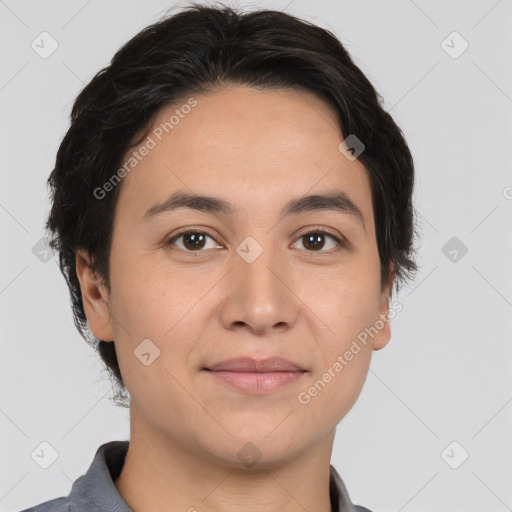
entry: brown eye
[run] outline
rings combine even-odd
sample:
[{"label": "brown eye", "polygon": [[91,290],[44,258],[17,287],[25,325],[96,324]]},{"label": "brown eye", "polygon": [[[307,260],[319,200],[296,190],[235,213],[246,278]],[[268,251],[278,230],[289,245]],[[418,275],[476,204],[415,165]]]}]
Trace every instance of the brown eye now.
[{"label": "brown eye", "polygon": [[[189,228],[178,233],[168,240],[167,244],[177,247],[187,252],[204,252],[201,250],[206,249],[219,247],[213,237],[205,232]],[[303,248],[309,252],[316,252],[320,253],[333,252],[328,249],[334,249],[338,246],[343,246],[342,241],[337,237],[324,231],[316,230],[301,235],[297,240],[302,242]],[[207,239],[211,239],[214,244],[207,248]],[[181,239],[182,245],[176,242]],[[331,245],[329,248],[329,238],[331,241]]]},{"label": "brown eye", "polygon": [[[177,234],[170,239],[167,243],[171,245],[176,245],[181,249],[191,252],[199,252],[205,248],[206,242],[208,238],[212,240],[214,239],[211,236],[203,232],[196,230],[186,230]],[[175,244],[175,242],[180,239],[183,239],[183,245]],[[209,248],[216,248],[214,247],[206,247]]]},{"label": "brown eye", "polygon": [[[334,247],[341,245],[340,239],[326,232],[322,231],[311,231],[304,234],[299,237],[299,240],[303,241],[303,245],[306,250],[310,252],[329,252],[328,250],[322,251],[326,244],[326,238],[329,238],[334,241]],[[333,247],[328,247],[329,249]]]}]

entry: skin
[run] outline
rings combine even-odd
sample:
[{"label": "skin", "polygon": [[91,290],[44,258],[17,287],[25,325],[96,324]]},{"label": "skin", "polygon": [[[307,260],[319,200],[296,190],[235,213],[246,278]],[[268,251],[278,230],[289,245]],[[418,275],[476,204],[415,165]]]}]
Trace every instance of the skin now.
[{"label": "skin", "polygon": [[[373,350],[381,350],[391,338],[388,322],[307,405],[296,399],[347,351],[358,334],[388,313],[393,276],[382,292],[369,178],[360,160],[349,161],[337,147],[343,139],[335,112],[322,99],[302,90],[262,91],[247,87],[231,87],[195,97],[199,104],[123,179],[115,214],[110,262],[111,294],[90,268],[84,251],[77,256],[77,270],[90,329],[98,339],[114,340],[123,378],[131,397],[131,438],[125,465],[115,484],[124,501],[135,511],[186,510],[211,511],[331,511],[329,492],[329,467],[336,426],[356,402],[367,375]],[[247,394],[229,387],[201,369],[208,365],[236,356],[268,357],[274,355],[290,359],[308,371],[298,381],[263,395]],[[222,197],[239,210],[235,217],[182,208],[145,222],[142,217],[148,208],[178,190]],[[344,191],[362,211],[365,229],[355,216],[333,211],[308,211],[280,219],[279,211],[291,199],[335,189]],[[204,247],[194,250],[190,237],[182,236],[171,245],[164,245],[180,228],[192,226],[208,235]],[[254,238],[264,251],[253,263],[247,263],[235,250],[248,235]],[[143,339],[151,339],[161,354],[147,367],[133,353]],[[344,248],[327,234],[316,251],[302,234],[325,230],[350,242]],[[237,454],[250,441],[262,455],[253,467],[241,462]],[[177,105],[161,110],[153,126],[169,119]]]}]

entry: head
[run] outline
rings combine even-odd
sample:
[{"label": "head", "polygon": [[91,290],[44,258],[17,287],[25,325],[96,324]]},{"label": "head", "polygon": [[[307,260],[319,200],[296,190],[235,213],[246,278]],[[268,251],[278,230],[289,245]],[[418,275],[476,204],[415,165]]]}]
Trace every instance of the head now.
[{"label": "head", "polygon": [[[270,10],[241,13],[232,8],[193,5],[141,31],[115,54],[110,65],[98,72],[76,99],[71,113],[71,125],[60,146],[51,176],[52,206],[46,227],[70,291],[75,323],[83,337],[92,342],[113,378],[121,405],[128,405],[126,393],[148,423],[192,448],[228,458],[235,431],[240,443],[255,440],[269,460],[311,445],[330,432],[355,403],[366,378],[372,351],[382,349],[391,338],[387,316],[392,296],[418,270],[414,260],[413,160],[401,130],[380,105],[380,96],[332,33],[284,13]],[[221,360],[244,355],[262,358],[271,355],[294,360],[305,371],[300,386],[294,384],[264,396],[244,395],[213,383],[205,369]],[[356,141],[357,158],[351,157],[343,140]],[[293,408],[294,413],[273,436],[268,435]],[[141,350],[150,353],[148,366],[142,362]],[[216,419],[199,404],[210,404]],[[195,234],[182,234],[182,228],[194,228]]]}]

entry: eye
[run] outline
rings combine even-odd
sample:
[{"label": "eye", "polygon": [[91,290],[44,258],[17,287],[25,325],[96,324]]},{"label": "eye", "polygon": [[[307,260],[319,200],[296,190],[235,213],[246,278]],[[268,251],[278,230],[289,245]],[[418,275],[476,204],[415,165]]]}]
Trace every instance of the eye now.
[{"label": "eye", "polygon": [[[200,252],[201,249],[205,248],[206,239],[209,238],[215,242],[213,238],[209,235],[203,231],[195,229],[188,228],[181,231],[168,240],[167,244],[171,245],[175,245],[175,241],[183,237],[184,242],[183,246],[176,244],[179,248],[185,250],[189,252]],[[207,249],[216,247],[206,247]]]},{"label": "eye", "polygon": [[327,232],[320,230],[313,230],[303,234],[299,237],[298,242],[303,240],[306,242],[302,244],[308,252],[332,252],[330,251],[322,251],[325,245],[325,238],[327,237],[334,241],[334,247],[343,245],[339,238]]},{"label": "eye", "polygon": [[[166,243],[169,245],[174,245],[188,252],[201,252],[202,249],[209,249],[219,247],[212,236],[203,231],[193,228],[186,228],[171,237]],[[305,241],[303,248],[309,252],[332,252],[323,250],[325,246],[325,237],[329,238],[334,241],[334,247],[339,246],[343,246],[341,239],[332,234],[322,230],[314,230],[301,234],[297,241]],[[212,246],[208,247],[205,245],[208,238],[214,242]],[[183,238],[184,243],[181,246],[175,242]]]}]

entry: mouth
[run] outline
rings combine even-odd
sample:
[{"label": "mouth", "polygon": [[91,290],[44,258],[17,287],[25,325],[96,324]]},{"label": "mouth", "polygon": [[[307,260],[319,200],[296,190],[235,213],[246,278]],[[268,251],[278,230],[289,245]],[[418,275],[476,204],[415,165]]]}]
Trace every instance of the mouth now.
[{"label": "mouth", "polygon": [[259,360],[247,357],[226,360],[202,369],[216,379],[247,394],[265,394],[295,382],[308,372],[292,361],[276,357]]},{"label": "mouth", "polygon": [[278,357],[270,357],[263,359],[257,359],[249,357],[239,357],[237,358],[233,358],[216,363],[203,369],[214,371],[223,371],[246,372],[260,373],[275,372],[300,371],[304,371],[306,370],[296,363],[290,360]]}]

